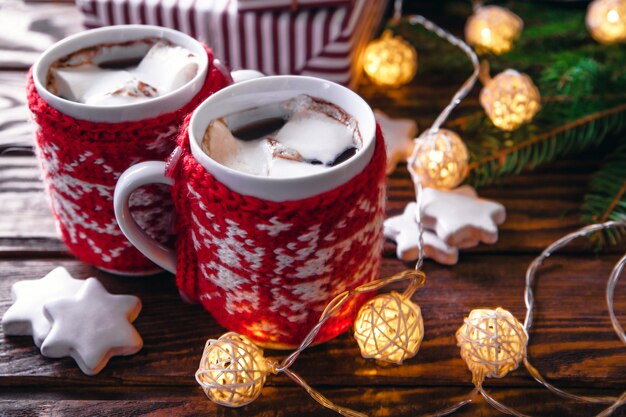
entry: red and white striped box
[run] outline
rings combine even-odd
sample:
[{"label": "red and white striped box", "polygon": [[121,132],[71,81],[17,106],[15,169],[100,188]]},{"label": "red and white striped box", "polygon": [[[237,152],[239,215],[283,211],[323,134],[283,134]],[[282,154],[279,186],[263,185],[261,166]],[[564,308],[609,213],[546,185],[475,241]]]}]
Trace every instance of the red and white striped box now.
[{"label": "red and white striped box", "polygon": [[349,5],[353,0],[238,0],[238,11],[259,11],[289,9],[293,11],[296,11],[301,8],[312,7],[316,8],[323,7],[332,7]]},{"label": "red and white striped box", "polygon": [[258,70],[268,75],[285,74],[295,74],[319,77],[355,88],[362,73],[362,51],[376,30],[386,7],[387,0],[353,0],[347,5],[336,7],[302,8],[295,12],[289,10],[275,11],[240,11],[236,0],[75,0],[85,16],[85,27],[93,27],[133,23],[158,25],[180,30],[206,43],[213,49],[215,56],[234,69],[246,68]]}]

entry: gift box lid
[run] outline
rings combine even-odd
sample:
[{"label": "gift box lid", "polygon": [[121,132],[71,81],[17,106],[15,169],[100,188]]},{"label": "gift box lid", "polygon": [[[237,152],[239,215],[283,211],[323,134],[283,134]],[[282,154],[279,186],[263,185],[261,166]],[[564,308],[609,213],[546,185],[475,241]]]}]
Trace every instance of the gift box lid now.
[{"label": "gift box lid", "polygon": [[237,7],[239,11],[257,11],[280,10],[284,10],[288,9],[295,11],[304,8],[336,7],[350,5],[353,0],[237,0]]}]

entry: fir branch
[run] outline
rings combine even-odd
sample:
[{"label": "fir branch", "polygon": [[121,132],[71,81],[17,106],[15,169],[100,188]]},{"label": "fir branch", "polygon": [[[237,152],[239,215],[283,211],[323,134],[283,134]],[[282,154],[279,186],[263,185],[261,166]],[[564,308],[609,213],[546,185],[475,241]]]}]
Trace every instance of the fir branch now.
[{"label": "fir branch", "polygon": [[[590,182],[590,189],[585,197],[582,211],[581,220],[586,223],[600,223],[609,220],[626,220],[626,144],[622,144],[608,157],[606,161]],[[592,238],[599,248],[607,243],[616,244],[626,236],[626,228],[609,229],[603,233],[599,233]]]},{"label": "fir branch", "polygon": [[[626,80],[626,47],[622,45],[602,45],[593,40],[586,29],[584,20],[585,8],[561,7],[551,4],[507,2],[506,6],[523,18],[525,26],[521,37],[512,51],[499,56],[486,56],[494,74],[510,67],[529,74],[538,86],[543,98],[541,110],[530,123],[512,132],[505,132],[495,127],[482,111],[465,114],[447,124],[459,133],[468,145],[471,161],[469,182],[479,186],[490,183],[505,175],[517,174],[524,169],[530,169],[573,151],[578,151],[598,145],[611,135],[626,131]],[[420,55],[420,74],[428,73],[429,79],[449,80],[464,77],[470,70],[467,60],[445,43],[424,32],[421,28],[402,24],[399,31],[416,46]],[[464,20],[470,12],[467,7],[457,7],[452,18]]]},{"label": "fir branch", "polygon": [[[517,174],[527,167],[532,168],[540,164],[574,150],[581,150],[589,146],[601,143],[606,137],[623,129],[626,125],[626,102],[613,107],[585,116],[547,131],[528,136],[522,140],[488,152],[483,152],[484,156],[476,158],[481,153],[475,149],[484,147],[484,144],[478,144],[468,143],[473,159],[469,166],[470,174],[470,182],[476,185],[483,185],[505,174]],[[489,123],[486,117],[482,117],[481,124]],[[470,122],[466,119],[461,122],[466,125]]]}]

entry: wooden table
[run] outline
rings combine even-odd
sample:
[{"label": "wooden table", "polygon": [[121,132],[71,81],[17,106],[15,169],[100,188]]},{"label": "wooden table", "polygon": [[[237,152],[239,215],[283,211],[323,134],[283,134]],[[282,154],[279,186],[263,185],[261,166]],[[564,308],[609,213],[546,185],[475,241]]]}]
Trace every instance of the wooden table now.
[{"label": "wooden table", "polygon": [[[124,278],[106,274],[72,258],[55,234],[35,158],[21,147],[30,140],[31,132],[23,123],[27,116],[21,91],[25,70],[0,72],[0,286],[0,315],[10,306],[10,286],[19,280],[40,278],[57,265],[65,266],[76,278],[97,277],[110,292],[134,294],[143,300],[143,310],[135,323],[145,342],[144,348],[133,357],[115,357],[97,377],[84,376],[71,359],[42,358],[30,337],[8,337],[0,332],[0,416],[58,415],[77,416],[318,416],[335,415],[319,406],[285,376],[270,376],[261,397],[251,405],[236,410],[219,407],[207,400],[193,377],[206,339],[219,336],[223,331],[201,307],[182,303],[169,273],[147,278]],[[432,412],[456,402],[471,390],[471,376],[460,356],[453,335],[471,308],[504,306],[521,320],[525,313],[523,301],[524,272],[528,264],[547,244],[579,226],[578,211],[591,174],[598,164],[592,153],[557,162],[480,190],[481,195],[504,203],[509,218],[501,228],[499,243],[462,252],[458,266],[444,267],[427,260],[424,268],[429,282],[413,297],[421,306],[425,321],[425,337],[419,354],[402,366],[385,366],[360,357],[356,343],[349,334],[307,350],[292,368],[333,401],[375,416],[414,416]],[[585,395],[615,395],[626,389],[626,349],[613,333],[606,310],[604,294],[607,277],[620,252],[620,248],[593,255],[581,241],[549,260],[537,278],[535,323],[528,350],[532,362],[554,384]],[[486,381],[487,390],[497,399],[522,412],[539,416],[592,415],[602,408],[563,400],[539,386],[522,368],[502,379]],[[450,96],[453,86],[431,86],[419,79],[410,86],[387,94],[364,84],[360,91],[372,104],[395,116],[414,117],[423,129]],[[406,167],[402,166],[389,180],[388,215],[398,214],[414,196]],[[411,266],[396,260],[393,243],[386,244],[380,276],[386,276]],[[454,414],[458,416],[494,416],[501,415],[481,399]],[[620,320],[626,323],[626,282],[618,284],[615,305]],[[267,355],[278,359],[285,353],[270,351]],[[474,97],[464,105],[477,105]],[[613,415],[626,415],[625,407]]]}]

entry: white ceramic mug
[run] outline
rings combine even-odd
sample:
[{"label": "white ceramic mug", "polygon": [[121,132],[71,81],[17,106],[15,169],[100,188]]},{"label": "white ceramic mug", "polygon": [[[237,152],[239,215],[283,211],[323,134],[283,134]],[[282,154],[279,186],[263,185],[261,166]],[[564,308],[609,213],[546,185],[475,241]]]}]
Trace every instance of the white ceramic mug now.
[{"label": "white ceramic mug", "polygon": [[[130,127],[118,141],[98,141],[98,131],[123,131],[121,124],[145,120],[152,120],[163,115],[172,115],[189,105],[203,90],[209,74],[220,74],[222,85],[231,81],[231,75],[217,60],[213,60],[214,71],[209,66],[209,56],[203,44],[183,33],[163,27],[143,25],[119,25],[86,31],[63,39],[46,50],[38,59],[32,69],[32,84],[38,96],[50,107],[75,120],[74,125],[84,122],[84,129],[94,129],[94,135],[83,135],[76,129],[67,129],[56,124],[61,118],[43,123],[57,127],[36,130],[37,152],[41,161],[47,189],[62,236],[71,252],[81,259],[109,272],[125,275],[147,275],[160,271],[126,242],[116,224],[112,203],[115,182],[125,169],[134,163],[167,155],[175,146],[175,139],[179,126],[186,115],[182,113],[168,118],[153,134],[135,133]],[[55,61],[83,49],[100,45],[129,42],[147,38],[162,39],[190,50],[197,56],[198,71],[191,80],[176,90],[143,102],[108,106],[92,105],[71,101],[55,95],[46,89],[49,68]],[[35,121],[44,121],[50,117],[51,112],[36,105],[31,107]],[[166,189],[157,194],[144,195],[142,202],[158,201],[168,197]],[[143,147],[137,152],[118,152],[117,147],[120,142]],[[146,51],[141,48],[124,51],[124,58],[140,58]],[[141,214],[146,223],[163,217],[153,209],[151,215],[146,208]],[[244,79],[261,75],[257,72],[244,71],[232,74],[234,79]],[[156,234],[165,234],[166,221],[153,227]],[[81,213],[68,212],[67,207],[81,207]],[[115,146],[107,149],[107,142]],[[136,206],[135,213],[143,209]],[[76,187],[80,187],[80,193],[76,193]]]},{"label": "white ceramic mug", "polygon": [[[76,34],[66,38],[55,44],[41,55],[33,67],[33,78],[37,92],[48,104],[65,114],[75,118],[96,122],[114,123],[139,120],[153,117],[179,109],[191,100],[201,89],[206,77],[208,69],[208,59],[202,44],[184,33],[174,30],[157,26],[143,25],[119,25],[94,29]],[[53,94],[45,88],[49,67],[57,60],[82,49],[104,44],[128,42],[147,38],[164,39],[189,50],[197,56],[199,65],[198,71],[192,80],[176,90],[164,95],[143,102],[112,106],[89,105],[64,99]]]},{"label": "white ceramic mug", "polygon": [[[370,161],[375,149],[376,124],[372,109],[359,95],[341,85],[317,78],[301,76],[270,76],[240,82],[225,88],[205,100],[194,112],[190,122],[188,135],[193,156],[213,177],[237,193],[276,202],[304,199],[333,189],[347,182],[365,168]],[[300,94],[308,94],[336,104],[356,119],[363,141],[362,148],[351,158],[336,166],[312,175],[294,178],[272,178],[247,174],[222,165],[210,158],[201,148],[201,140],[210,121],[250,108],[289,99]],[[149,161],[132,166],[119,178],[114,195],[114,208],[119,226],[128,239],[147,257],[168,271],[176,273],[176,253],[152,239],[139,227],[130,214],[128,202],[133,191],[141,186],[154,183],[173,185],[173,180],[165,175],[166,163]]]}]

